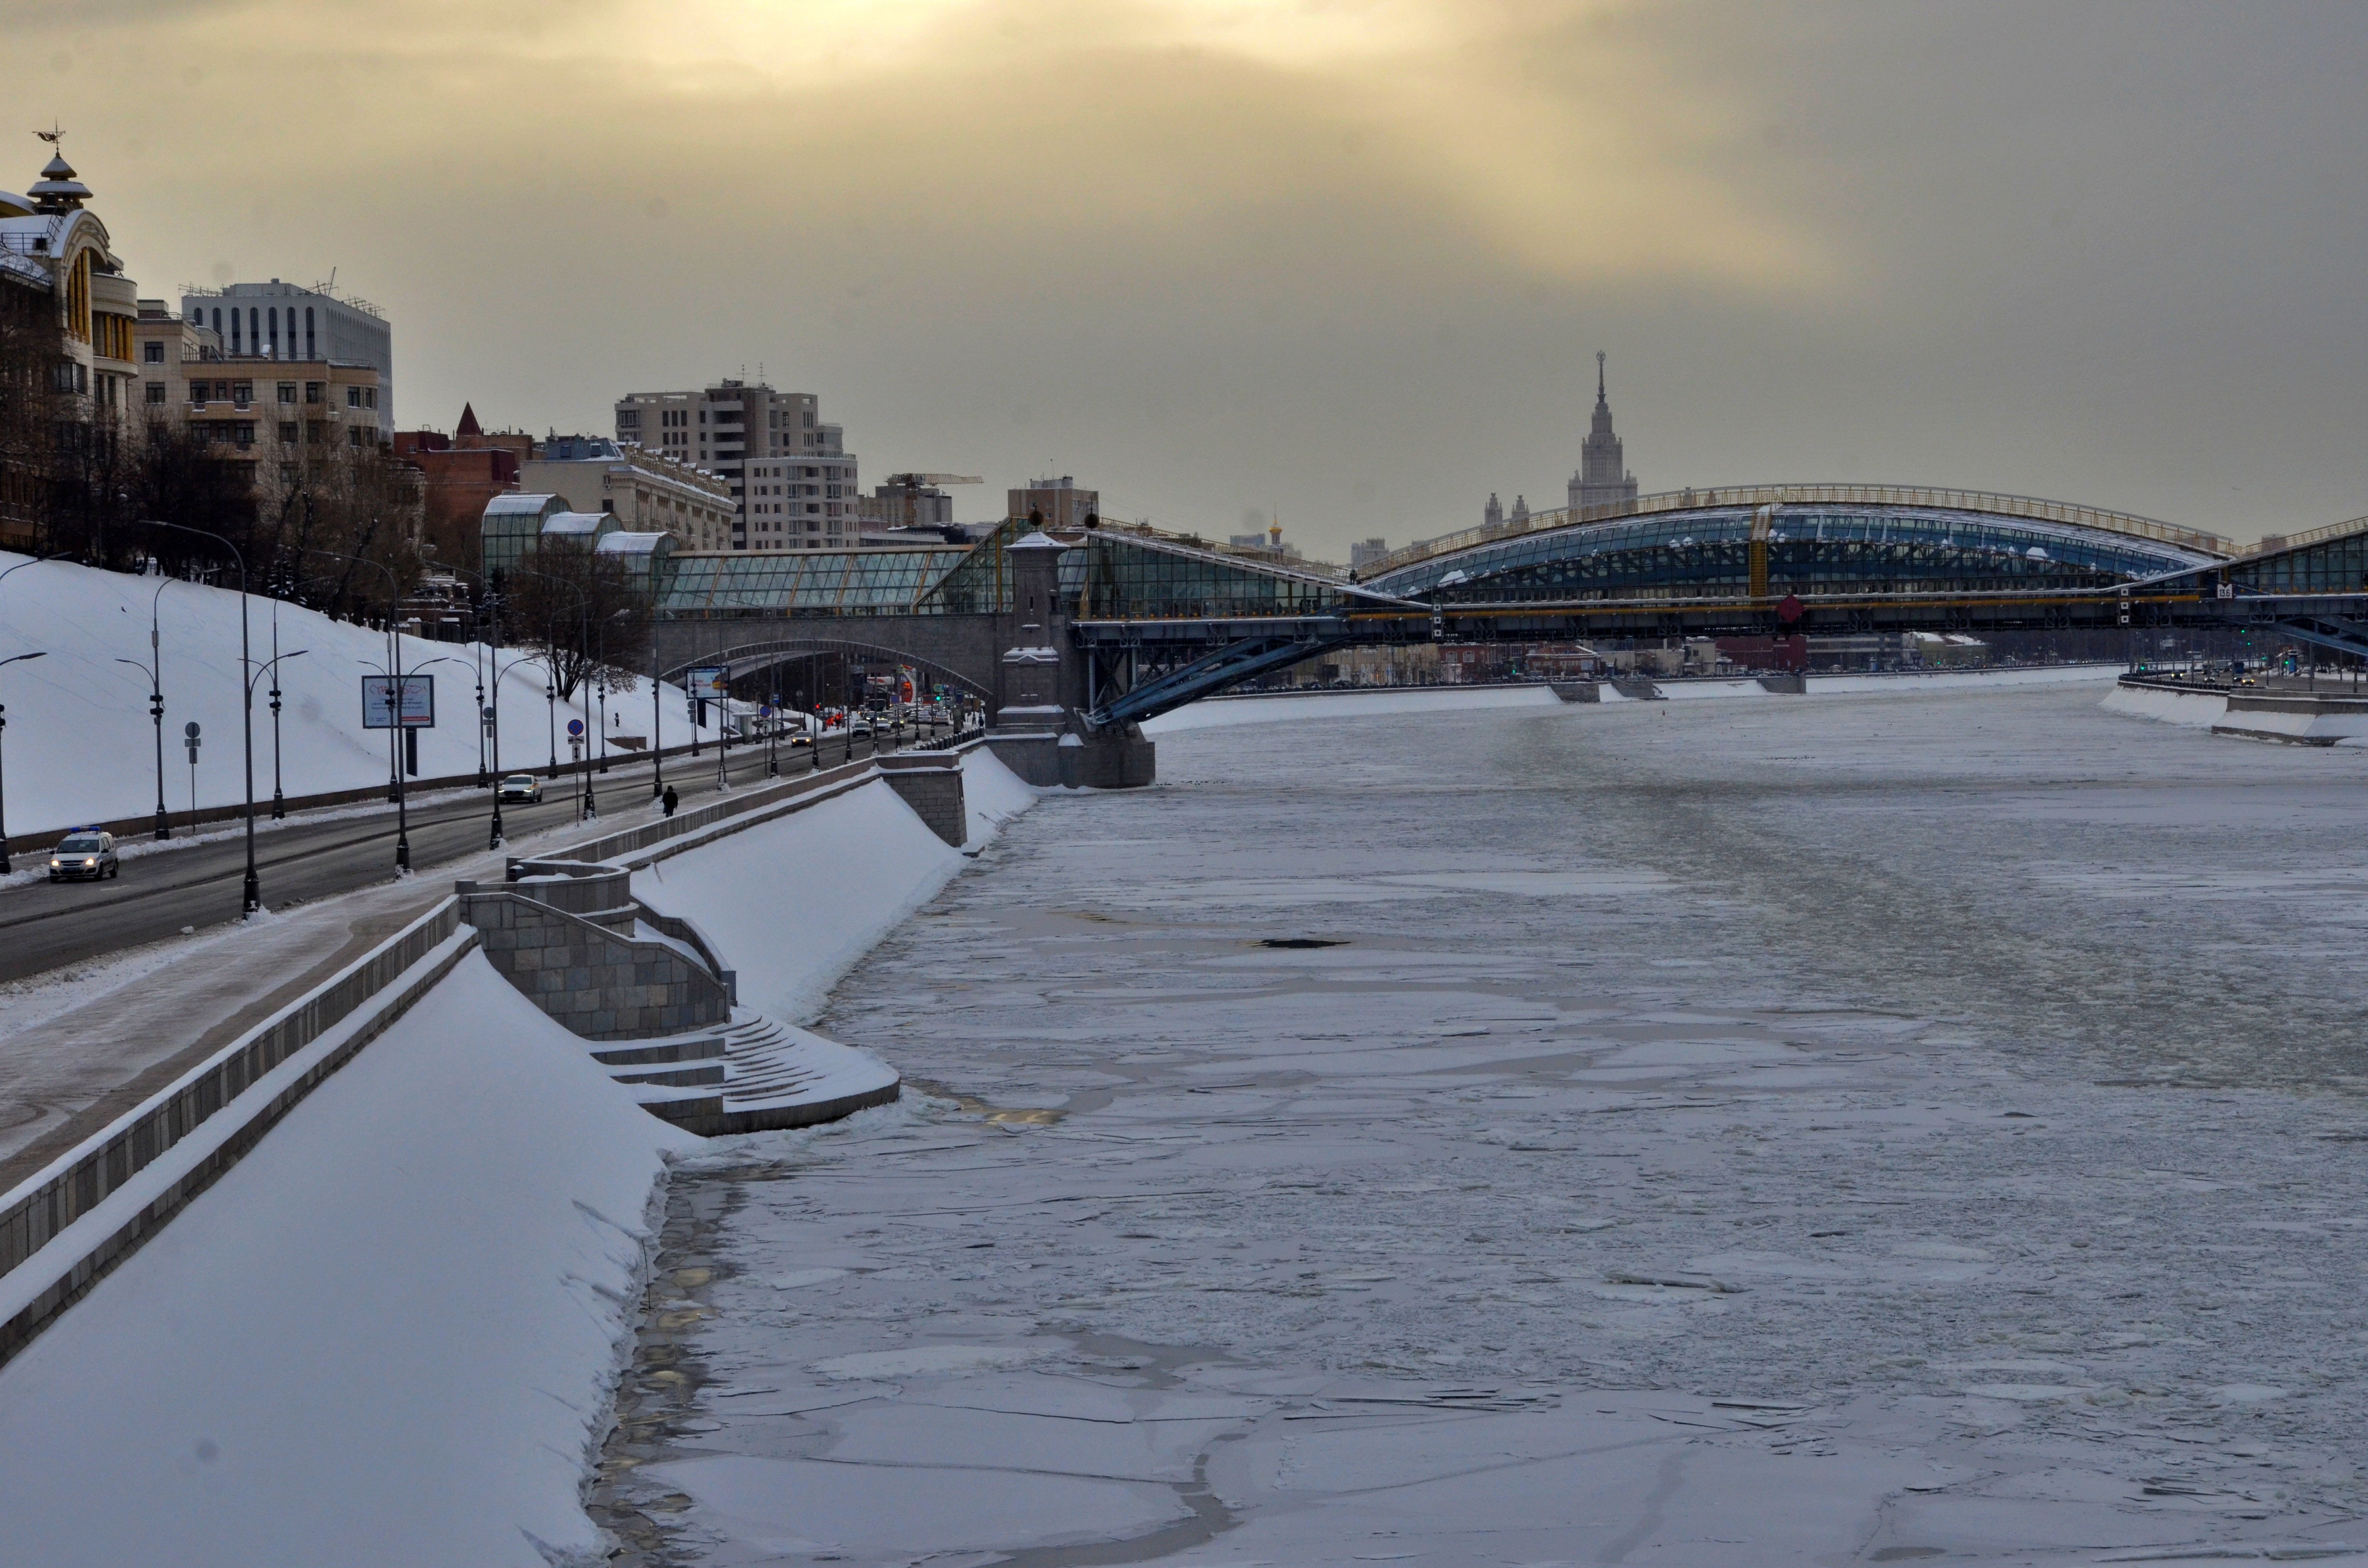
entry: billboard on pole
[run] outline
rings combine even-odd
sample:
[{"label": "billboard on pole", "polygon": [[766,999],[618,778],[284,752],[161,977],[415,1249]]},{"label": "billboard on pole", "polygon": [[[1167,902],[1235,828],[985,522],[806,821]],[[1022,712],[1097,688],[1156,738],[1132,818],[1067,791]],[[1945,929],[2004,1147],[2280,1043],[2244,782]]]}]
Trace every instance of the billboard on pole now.
[{"label": "billboard on pole", "polygon": [[728,670],[720,666],[701,666],[689,671],[689,690],[690,695],[702,700],[722,701],[729,696]]},{"label": "billboard on pole", "polygon": [[431,675],[412,674],[402,676],[398,694],[396,678],[385,676],[362,676],[363,722],[365,729],[417,729],[436,727],[433,679]]}]

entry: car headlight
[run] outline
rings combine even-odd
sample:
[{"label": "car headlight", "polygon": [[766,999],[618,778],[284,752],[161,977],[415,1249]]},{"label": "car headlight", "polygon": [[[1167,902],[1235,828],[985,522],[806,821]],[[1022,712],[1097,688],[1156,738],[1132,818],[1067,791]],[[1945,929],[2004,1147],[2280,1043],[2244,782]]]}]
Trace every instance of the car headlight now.
[{"label": "car headlight", "polygon": [[51,869],[61,869],[63,862],[53,857],[50,863]]},{"label": "car headlight", "polygon": [[96,858],[85,858],[83,863],[86,867],[95,867],[97,863]]}]

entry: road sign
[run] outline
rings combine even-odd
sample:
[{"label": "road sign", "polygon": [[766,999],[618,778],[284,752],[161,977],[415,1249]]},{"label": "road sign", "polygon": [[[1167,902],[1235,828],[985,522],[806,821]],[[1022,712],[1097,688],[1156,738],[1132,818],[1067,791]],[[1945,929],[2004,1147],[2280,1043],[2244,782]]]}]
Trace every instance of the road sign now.
[{"label": "road sign", "polygon": [[411,673],[402,676],[399,702],[395,678],[385,676],[362,676],[363,716],[365,729],[421,729],[436,727],[433,676]]},{"label": "road sign", "polygon": [[184,733],[186,738],[192,743],[197,742],[200,736],[200,726],[197,721],[189,721],[185,725]]},{"label": "road sign", "polygon": [[571,719],[566,728],[568,733],[572,738],[579,738],[585,733],[585,723],[579,719]]}]

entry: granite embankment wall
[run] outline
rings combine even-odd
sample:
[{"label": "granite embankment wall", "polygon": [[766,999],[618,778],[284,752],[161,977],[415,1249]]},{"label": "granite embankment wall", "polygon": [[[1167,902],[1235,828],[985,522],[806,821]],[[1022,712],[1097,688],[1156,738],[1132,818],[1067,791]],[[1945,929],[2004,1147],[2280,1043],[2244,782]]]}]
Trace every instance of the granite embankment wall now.
[{"label": "granite embankment wall", "polygon": [[[312,1092],[431,990],[470,949],[501,944],[495,962],[535,975],[554,1006],[583,1015],[593,1039],[665,1032],[677,1018],[689,1029],[730,1017],[732,980],[693,923],[626,909],[617,895],[632,869],[836,797],[884,776],[868,758],[757,790],[574,846],[565,858],[612,862],[579,887],[540,889],[566,908],[484,889],[448,900],[0,1197],[0,1364],[6,1361],[238,1161]],[[962,820],[959,754],[971,744],[924,756],[944,759],[911,770],[923,817],[940,836]],[[632,936],[634,915],[689,950]]]},{"label": "granite embankment wall", "polygon": [[5,1361],[230,1168],[302,1100],[433,987],[479,939],[460,919],[458,900],[449,900],[0,1198],[0,1361]]}]

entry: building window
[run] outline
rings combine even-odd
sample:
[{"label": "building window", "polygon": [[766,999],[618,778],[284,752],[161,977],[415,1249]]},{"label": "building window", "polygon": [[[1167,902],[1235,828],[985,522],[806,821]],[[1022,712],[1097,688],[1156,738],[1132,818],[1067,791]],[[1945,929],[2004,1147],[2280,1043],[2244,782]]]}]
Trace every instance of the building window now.
[{"label": "building window", "polygon": [[150,341],[143,344],[143,362],[150,364],[161,364],[165,362],[164,344],[160,341]]},{"label": "building window", "polygon": [[320,404],[324,400],[324,383],[316,381],[307,381],[305,385],[305,394],[304,401],[309,404]]},{"label": "building window", "polygon": [[314,338],[314,313],[313,308],[307,307],[304,312],[306,351],[306,358],[310,359],[319,358],[313,347]]},{"label": "building window", "polygon": [[243,408],[250,405],[253,401],[253,383],[246,381],[239,381],[233,384],[232,392],[232,401],[238,406]]},{"label": "building window", "polygon": [[363,445],[363,431],[359,426],[348,427],[348,440],[350,446],[359,449]]},{"label": "building window", "polygon": [[202,406],[208,400],[208,383],[203,381],[192,381],[188,383],[188,400],[192,405]]},{"label": "building window", "polygon": [[306,435],[307,444],[319,445],[324,442],[324,421],[308,421],[306,426]]},{"label": "building window", "polygon": [[238,422],[234,427],[234,438],[236,445],[242,448],[251,447],[255,440],[256,425],[252,422]]},{"label": "building window", "polygon": [[299,426],[295,421],[281,421],[279,425],[279,439],[282,444],[292,445],[297,444],[299,437]]},{"label": "building window", "polygon": [[152,381],[145,384],[145,403],[151,406],[162,406],[166,401],[166,385],[160,381]]},{"label": "building window", "polygon": [[279,466],[280,482],[284,484],[291,484],[297,482],[299,471],[295,464],[284,463]]},{"label": "building window", "polygon": [[640,416],[637,410],[620,410],[617,415],[617,423],[620,431],[627,430],[638,431],[640,427]]},{"label": "building window", "polygon": [[293,404],[296,401],[297,386],[292,382],[279,382],[277,386],[277,401],[283,404]]},{"label": "building window", "polygon": [[374,387],[364,388],[364,406],[374,411],[378,405],[378,389]]},{"label": "building window", "polygon": [[359,409],[361,405],[361,389],[358,386],[348,386],[346,390],[347,407]]}]

